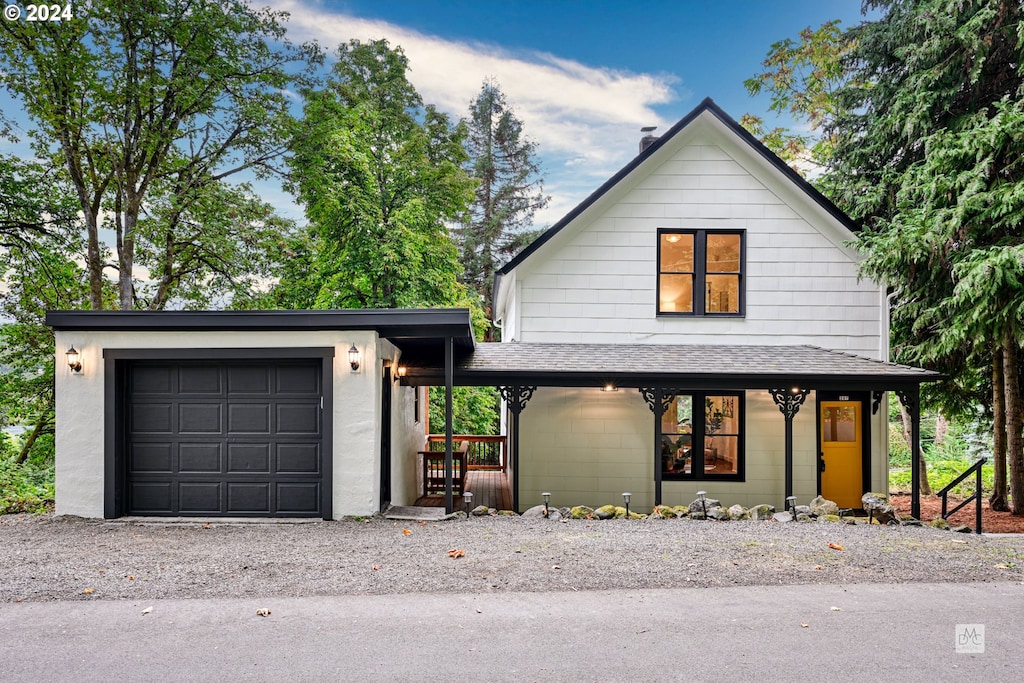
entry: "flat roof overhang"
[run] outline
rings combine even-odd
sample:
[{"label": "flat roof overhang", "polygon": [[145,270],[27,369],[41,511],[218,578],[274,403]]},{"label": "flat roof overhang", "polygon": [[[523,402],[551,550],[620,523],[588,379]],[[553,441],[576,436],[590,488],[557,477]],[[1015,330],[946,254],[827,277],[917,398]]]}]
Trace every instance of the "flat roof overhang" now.
[{"label": "flat roof overhang", "polygon": [[[513,386],[599,387],[609,384],[622,388],[655,387],[712,390],[772,389],[790,387],[805,389],[892,390],[914,387],[945,378],[940,373],[811,346],[744,346],[710,345],[612,344],[481,343],[471,352],[457,357],[454,372],[454,385],[487,386]],[[413,385],[438,385],[444,383],[444,367],[434,359],[417,355],[403,361],[405,372],[403,383]]]},{"label": "flat roof overhang", "polygon": [[380,309],[324,310],[236,311],[49,311],[46,315],[46,324],[57,330],[102,331],[268,331],[373,330],[406,352],[414,352],[432,356],[436,353],[443,355],[444,340],[451,336],[456,352],[467,353],[474,348],[473,328],[469,309],[453,308],[449,309]]}]

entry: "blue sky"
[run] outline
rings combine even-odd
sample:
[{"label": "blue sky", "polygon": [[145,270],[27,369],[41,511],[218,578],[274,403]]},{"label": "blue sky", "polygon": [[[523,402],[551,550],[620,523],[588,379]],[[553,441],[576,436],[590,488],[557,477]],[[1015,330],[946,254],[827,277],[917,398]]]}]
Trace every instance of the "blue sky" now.
[{"label": "blue sky", "polygon": [[410,59],[410,79],[426,101],[455,116],[463,116],[485,77],[495,77],[523,122],[527,135],[538,143],[546,192],[552,196],[550,207],[536,217],[538,228],[558,220],[636,154],[641,126],[657,125],[662,132],[709,95],[736,119],[748,112],[768,116],[766,97],[750,98],[742,81],[757,73],[771,43],[836,18],[847,28],[862,21],[859,0],[656,0],[644,2],[598,0],[270,0],[273,7],[290,12],[289,32],[294,40],[314,39],[330,49],[349,39],[387,38],[393,45],[401,45]]}]

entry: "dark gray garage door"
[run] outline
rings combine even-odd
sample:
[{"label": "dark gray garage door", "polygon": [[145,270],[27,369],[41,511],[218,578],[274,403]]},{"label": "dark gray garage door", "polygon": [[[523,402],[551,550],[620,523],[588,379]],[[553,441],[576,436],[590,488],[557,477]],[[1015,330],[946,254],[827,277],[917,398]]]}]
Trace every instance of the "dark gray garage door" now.
[{"label": "dark gray garage door", "polygon": [[133,361],[126,376],[127,464],[127,514],[139,515],[320,516],[323,475],[321,365],[319,361],[235,362],[165,362]]}]

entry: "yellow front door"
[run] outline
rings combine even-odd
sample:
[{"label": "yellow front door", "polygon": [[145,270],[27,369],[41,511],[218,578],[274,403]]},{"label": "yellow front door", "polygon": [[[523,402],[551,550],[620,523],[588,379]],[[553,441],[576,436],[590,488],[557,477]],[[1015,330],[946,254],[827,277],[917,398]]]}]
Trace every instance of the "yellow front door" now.
[{"label": "yellow front door", "polygon": [[860,508],[863,491],[863,448],[861,420],[862,403],[858,401],[821,401],[820,406],[821,432],[821,449],[823,461],[823,469],[821,475],[821,495],[825,498],[836,502],[840,508]]}]

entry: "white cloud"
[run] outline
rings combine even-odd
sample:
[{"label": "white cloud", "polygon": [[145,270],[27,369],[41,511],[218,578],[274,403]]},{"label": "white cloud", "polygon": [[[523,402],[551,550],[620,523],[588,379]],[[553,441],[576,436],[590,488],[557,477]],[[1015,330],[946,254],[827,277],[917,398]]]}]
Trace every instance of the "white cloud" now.
[{"label": "white cloud", "polygon": [[[668,124],[653,108],[689,94],[677,89],[677,78],[668,74],[634,73],[588,65],[556,55],[529,50],[516,50],[481,42],[455,42],[389,23],[337,13],[308,0],[276,0],[273,9],[289,11],[288,34],[293,41],[315,40],[330,50],[353,38],[364,40],[384,38],[405,51],[410,63],[409,77],[425,101],[453,115],[463,117],[485,78],[495,78],[524,124],[526,134],[537,143],[550,193],[559,175],[572,174],[573,180],[566,185],[590,187],[570,198],[563,198],[570,208],[637,154],[641,126],[656,125],[664,130]],[[550,219],[550,208],[543,218]]]}]

